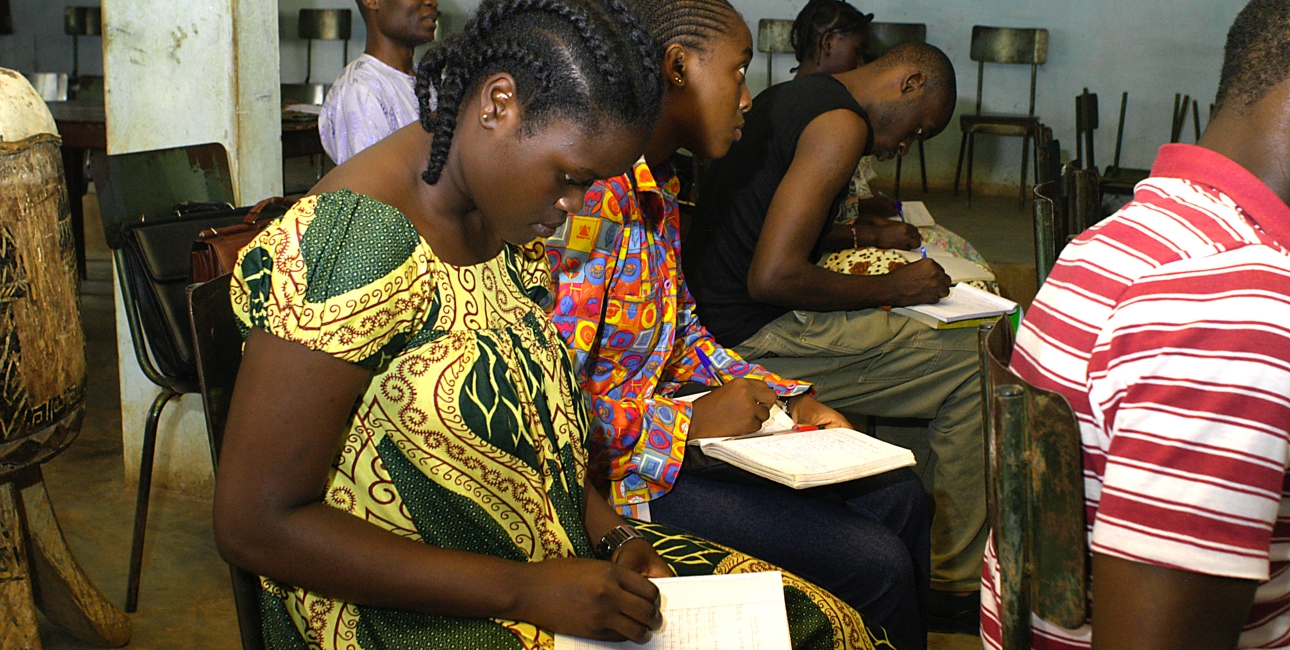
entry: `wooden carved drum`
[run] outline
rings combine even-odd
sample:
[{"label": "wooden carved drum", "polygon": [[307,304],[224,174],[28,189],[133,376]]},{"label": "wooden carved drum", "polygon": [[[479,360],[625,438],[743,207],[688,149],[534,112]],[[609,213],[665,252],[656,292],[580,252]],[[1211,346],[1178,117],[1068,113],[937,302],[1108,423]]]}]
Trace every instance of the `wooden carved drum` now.
[{"label": "wooden carved drum", "polygon": [[84,412],[85,346],[78,301],[78,274],[59,139],[48,110],[38,98],[28,106],[25,95],[9,89],[15,85],[0,83],[0,481],[21,469],[45,462],[75,439]]}]

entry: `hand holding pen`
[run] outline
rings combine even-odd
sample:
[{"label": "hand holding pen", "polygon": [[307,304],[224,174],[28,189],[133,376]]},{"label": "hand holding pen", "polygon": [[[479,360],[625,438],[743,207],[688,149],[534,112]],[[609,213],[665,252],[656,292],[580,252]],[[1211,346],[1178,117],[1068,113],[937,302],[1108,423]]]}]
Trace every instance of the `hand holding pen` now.
[{"label": "hand holding pen", "polygon": [[758,431],[770,415],[770,407],[777,399],[775,392],[763,381],[745,378],[724,379],[704,352],[699,351],[699,359],[718,388],[695,400],[691,405],[691,418],[688,437],[693,439],[702,438],[727,437]]}]

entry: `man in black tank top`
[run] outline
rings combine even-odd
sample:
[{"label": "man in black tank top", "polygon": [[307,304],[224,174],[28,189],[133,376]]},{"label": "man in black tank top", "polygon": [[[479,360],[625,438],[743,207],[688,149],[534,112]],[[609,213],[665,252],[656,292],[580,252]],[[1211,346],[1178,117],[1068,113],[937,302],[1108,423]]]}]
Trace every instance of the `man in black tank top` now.
[{"label": "man in black tank top", "polygon": [[882,219],[835,226],[833,219],[860,156],[872,153],[884,160],[905,153],[914,141],[938,135],[951,118],[957,97],[954,70],[942,51],[927,44],[900,45],[871,64],[837,75],[813,74],[770,88],[755,98],[740,141],[709,169],[684,253],[684,270],[703,322],[720,343],[778,373],[814,382],[820,399],[833,408],[879,416],[928,418],[934,470],[923,475],[937,504],[932,533],[932,588],[944,592],[968,592],[978,588],[985,537],[984,465],[975,330],[935,330],[880,308],[931,303],[948,294],[949,278],[933,260],[927,258],[878,277],[836,274],[815,265],[822,251],[864,246],[910,249],[920,246],[916,228]]}]

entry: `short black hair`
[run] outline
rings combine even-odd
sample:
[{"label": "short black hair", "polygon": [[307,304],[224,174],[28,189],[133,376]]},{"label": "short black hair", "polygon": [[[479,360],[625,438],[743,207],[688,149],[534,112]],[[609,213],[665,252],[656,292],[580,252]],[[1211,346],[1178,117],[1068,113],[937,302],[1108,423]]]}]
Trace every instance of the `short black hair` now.
[{"label": "short black hair", "polygon": [[919,42],[906,42],[894,46],[883,56],[869,64],[880,68],[903,64],[911,65],[926,75],[926,88],[929,99],[942,101],[942,105],[948,104],[951,108],[957,102],[957,82],[955,70],[949,58],[936,46]]},{"label": "short black hair", "polygon": [[1224,58],[1216,100],[1216,110],[1233,102],[1242,108],[1260,101],[1272,87],[1290,78],[1290,0],[1252,0],[1237,16],[1227,35]]},{"label": "short black hair", "polygon": [[[418,66],[416,86],[422,128],[433,135],[432,151],[423,177],[428,184],[436,184],[446,161],[461,105],[490,76],[503,71],[515,77],[517,100],[523,110],[524,128],[529,134],[555,118],[569,119],[591,132],[612,124],[643,132],[652,130],[661,113],[662,84],[659,52],[637,12],[620,0],[485,0],[461,33],[431,46]],[[437,111],[429,103],[437,95]]]},{"label": "short black hair", "polygon": [[638,8],[661,53],[663,49],[676,42],[690,48],[702,51],[706,50],[705,43],[715,36],[727,32],[728,22],[731,18],[742,20],[742,15],[726,0],[636,0],[635,4]]},{"label": "short black hair", "polygon": [[873,19],[873,14],[864,14],[852,5],[842,0],[811,0],[795,18],[790,36],[790,42],[795,52],[795,58],[800,63],[804,62],[817,54],[823,36],[827,33],[846,34],[867,33],[869,26]]}]

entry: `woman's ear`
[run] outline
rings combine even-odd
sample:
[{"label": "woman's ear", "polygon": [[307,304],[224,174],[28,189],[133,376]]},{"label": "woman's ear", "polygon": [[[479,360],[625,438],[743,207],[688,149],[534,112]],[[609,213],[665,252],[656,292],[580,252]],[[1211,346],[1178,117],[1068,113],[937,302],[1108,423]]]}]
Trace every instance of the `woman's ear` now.
[{"label": "woman's ear", "polygon": [[683,44],[672,43],[665,50],[663,57],[663,71],[667,88],[682,87],[686,84],[686,63],[688,59],[688,51]]},{"label": "woman's ear", "polygon": [[821,37],[819,43],[819,50],[817,60],[823,60],[829,57],[836,44],[838,33],[831,31],[826,31]]},{"label": "woman's ear", "polygon": [[481,126],[486,129],[492,129],[502,127],[517,128],[520,116],[519,106],[515,91],[516,86],[514,78],[509,74],[504,72],[495,74],[486,80],[480,89],[480,104],[481,110],[478,119]]}]

